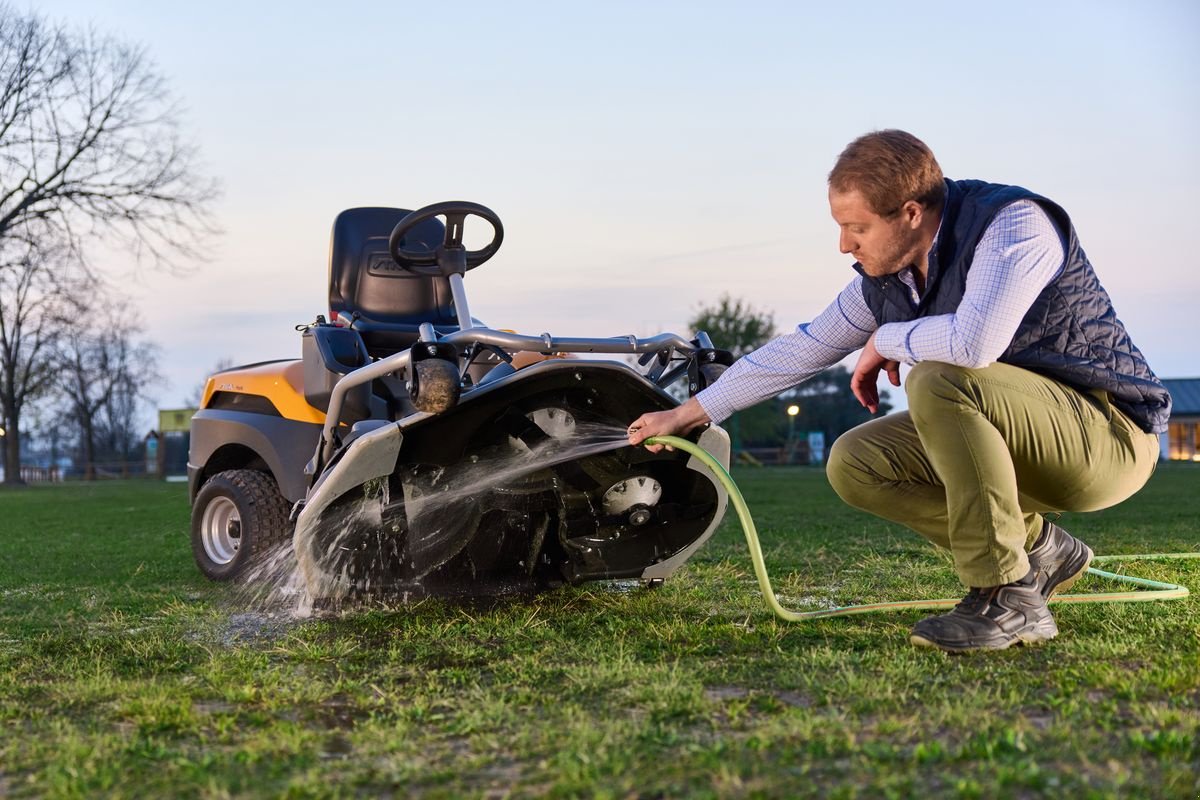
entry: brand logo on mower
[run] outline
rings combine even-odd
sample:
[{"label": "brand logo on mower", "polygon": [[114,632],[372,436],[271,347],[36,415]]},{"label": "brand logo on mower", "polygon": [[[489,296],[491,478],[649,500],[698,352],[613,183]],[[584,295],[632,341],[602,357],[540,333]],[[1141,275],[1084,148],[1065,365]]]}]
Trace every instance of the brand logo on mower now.
[{"label": "brand logo on mower", "polygon": [[385,252],[373,252],[368,254],[368,270],[369,274],[387,277],[406,277],[410,274],[398,265],[389,253]]}]

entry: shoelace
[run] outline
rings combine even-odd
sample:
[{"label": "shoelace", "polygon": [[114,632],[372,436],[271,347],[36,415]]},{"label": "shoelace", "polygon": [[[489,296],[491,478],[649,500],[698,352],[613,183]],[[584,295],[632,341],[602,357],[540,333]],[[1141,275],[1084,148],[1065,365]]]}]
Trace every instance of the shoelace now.
[{"label": "shoelace", "polygon": [[1000,587],[992,587],[984,588],[972,587],[964,598],[957,605],[955,610],[961,610],[967,613],[977,613],[988,604]]}]

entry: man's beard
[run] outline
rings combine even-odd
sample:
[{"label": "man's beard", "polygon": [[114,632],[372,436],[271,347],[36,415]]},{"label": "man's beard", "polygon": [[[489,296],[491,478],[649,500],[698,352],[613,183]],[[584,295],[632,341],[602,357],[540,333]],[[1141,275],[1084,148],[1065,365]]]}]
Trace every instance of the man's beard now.
[{"label": "man's beard", "polygon": [[887,241],[882,256],[869,265],[863,264],[865,272],[874,277],[881,277],[897,273],[912,264],[911,250],[913,245],[902,229],[896,232],[894,236]]}]

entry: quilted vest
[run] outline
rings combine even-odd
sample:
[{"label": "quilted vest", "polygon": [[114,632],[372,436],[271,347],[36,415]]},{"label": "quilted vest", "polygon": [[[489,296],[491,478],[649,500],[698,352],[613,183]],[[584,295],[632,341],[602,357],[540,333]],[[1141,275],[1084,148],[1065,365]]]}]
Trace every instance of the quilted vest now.
[{"label": "quilted vest", "polygon": [[865,274],[858,263],[865,300],[879,325],[956,312],[963,296],[976,247],[997,211],[1018,200],[1036,201],[1054,222],[1064,240],[1065,262],[1063,270],[1038,296],[1020,324],[1011,342],[998,361],[1034,371],[1082,390],[1100,389],[1110,394],[1112,403],[1147,432],[1164,433],[1171,410],[1171,397],[1132,342],[1081,247],[1068,215],[1056,204],[1021,187],[987,183],[975,180],[947,181],[946,205],[927,277],[925,291],[918,305],[912,305],[907,287],[894,275],[876,279]]}]

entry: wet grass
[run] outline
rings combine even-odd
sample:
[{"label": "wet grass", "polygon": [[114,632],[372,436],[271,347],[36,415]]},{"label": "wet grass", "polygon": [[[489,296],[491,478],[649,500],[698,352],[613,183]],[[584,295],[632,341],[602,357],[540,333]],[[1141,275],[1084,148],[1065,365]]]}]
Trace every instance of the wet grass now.
[{"label": "wet grass", "polygon": [[[740,533],[733,519],[681,574],[656,591],[594,585],[472,608],[428,601],[406,608],[372,609],[306,622],[270,619],[241,605],[230,589],[201,580],[190,560],[184,487],[150,482],[0,490],[0,796],[46,797],[507,797],[1196,797],[1200,789],[1200,610],[1196,598],[1171,603],[1059,607],[1061,636],[1048,646],[953,658],[909,646],[906,633],[920,613],[895,613],[790,625],[774,621],[759,598]],[[758,523],[778,592],[793,606],[958,595],[948,561],[912,535],[840,505],[817,470],[798,468],[738,472]],[[1164,466],[1142,493],[1116,510],[1064,518],[1068,528],[1105,554],[1196,550],[1200,467]],[[1200,561],[1130,563],[1129,572],[1200,587]],[[1089,578],[1080,591],[1105,588]]]}]

